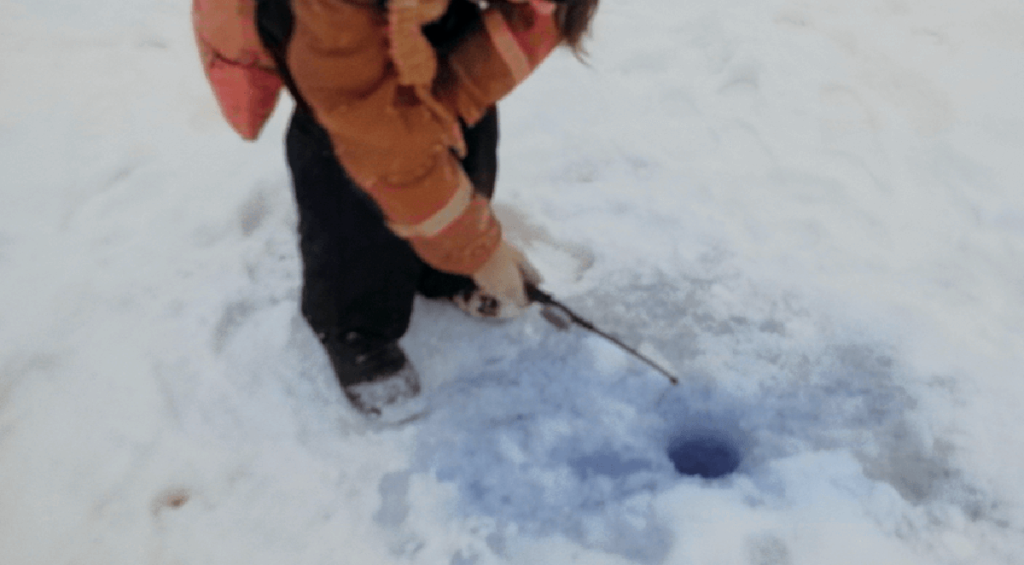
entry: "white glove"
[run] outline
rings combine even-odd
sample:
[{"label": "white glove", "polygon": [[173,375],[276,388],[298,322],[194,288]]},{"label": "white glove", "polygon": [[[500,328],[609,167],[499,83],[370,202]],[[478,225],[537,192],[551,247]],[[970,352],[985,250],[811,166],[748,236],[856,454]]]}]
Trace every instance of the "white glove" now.
[{"label": "white glove", "polygon": [[473,316],[499,318],[513,318],[522,313],[529,304],[526,291],[526,285],[539,285],[543,278],[519,250],[504,240],[491,257],[472,277],[478,288],[472,294],[457,298],[458,305]]}]

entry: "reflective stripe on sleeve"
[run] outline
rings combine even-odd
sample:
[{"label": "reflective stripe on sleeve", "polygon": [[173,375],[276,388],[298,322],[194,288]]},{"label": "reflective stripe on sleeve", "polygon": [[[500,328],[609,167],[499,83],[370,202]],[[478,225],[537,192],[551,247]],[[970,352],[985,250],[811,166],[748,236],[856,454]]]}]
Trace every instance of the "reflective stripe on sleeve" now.
[{"label": "reflective stripe on sleeve", "polygon": [[520,83],[530,74],[532,67],[526,54],[520,47],[508,24],[499,11],[493,10],[484,13],[484,20],[486,28],[496,50],[508,67],[516,83]]},{"label": "reflective stripe on sleeve", "polygon": [[470,205],[473,194],[473,187],[467,176],[460,171],[459,178],[459,187],[446,204],[438,211],[425,220],[417,224],[403,224],[389,223],[389,228],[398,236],[406,239],[414,237],[431,237],[436,235],[457,219]]}]

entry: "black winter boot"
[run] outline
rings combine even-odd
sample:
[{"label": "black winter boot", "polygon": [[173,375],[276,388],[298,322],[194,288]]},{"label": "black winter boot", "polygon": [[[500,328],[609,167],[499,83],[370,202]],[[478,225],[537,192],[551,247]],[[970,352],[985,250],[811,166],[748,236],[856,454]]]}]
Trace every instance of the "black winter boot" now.
[{"label": "black winter boot", "polygon": [[340,384],[346,396],[356,409],[374,420],[386,423],[397,423],[414,418],[423,412],[423,401],[419,398],[420,383],[418,374],[396,342],[369,339],[356,332],[349,332],[342,336],[328,335],[321,338]]}]

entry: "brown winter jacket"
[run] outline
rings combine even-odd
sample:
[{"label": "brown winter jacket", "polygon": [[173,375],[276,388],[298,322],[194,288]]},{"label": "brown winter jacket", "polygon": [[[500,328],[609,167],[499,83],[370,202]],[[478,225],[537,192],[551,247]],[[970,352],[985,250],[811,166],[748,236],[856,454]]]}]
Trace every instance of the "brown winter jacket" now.
[{"label": "brown winter jacket", "polygon": [[[299,93],[331,136],[337,158],[357,183],[378,203],[394,232],[409,241],[423,260],[442,271],[472,275],[486,262],[501,241],[501,229],[485,199],[476,195],[456,156],[462,145],[457,119],[473,125],[489,107],[513,90],[561,40],[553,17],[553,5],[542,0],[497,0],[483,13],[484,25],[440,60],[416,63],[412,73],[396,71],[396,45],[388,31],[398,29],[396,19],[374,6],[374,0],[291,0],[295,26],[287,52],[287,65]],[[423,81],[422,65],[427,65],[429,84],[416,84]],[[405,5],[425,0],[391,0],[392,4]],[[197,34],[202,42],[201,17],[197,21]],[[207,2],[238,2],[246,0],[203,0]],[[208,44],[216,43],[216,34],[205,39]]]}]

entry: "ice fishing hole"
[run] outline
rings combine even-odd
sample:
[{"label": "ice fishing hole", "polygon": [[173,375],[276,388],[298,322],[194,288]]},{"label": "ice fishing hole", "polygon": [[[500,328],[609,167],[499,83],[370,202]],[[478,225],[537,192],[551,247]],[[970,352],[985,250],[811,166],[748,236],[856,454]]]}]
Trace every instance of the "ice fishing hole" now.
[{"label": "ice fishing hole", "polygon": [[699,476],[706,479],[713,479],[723,477],[732,473],[738,468],[741,461],[739,450],[731,440],[726,437],[714,434],[703,433],[695,435],[678,436],[670,442],[667,453],[677,472],[684,475],[693,476]]}]

